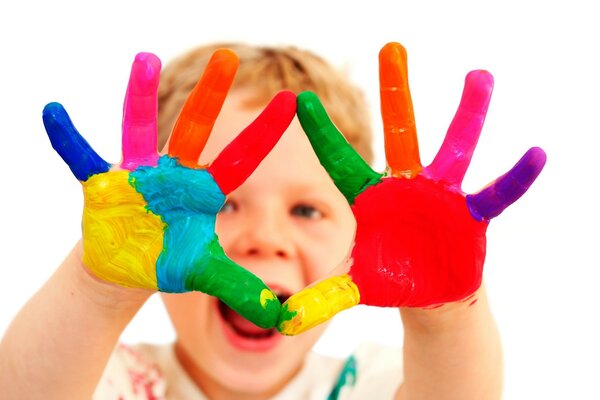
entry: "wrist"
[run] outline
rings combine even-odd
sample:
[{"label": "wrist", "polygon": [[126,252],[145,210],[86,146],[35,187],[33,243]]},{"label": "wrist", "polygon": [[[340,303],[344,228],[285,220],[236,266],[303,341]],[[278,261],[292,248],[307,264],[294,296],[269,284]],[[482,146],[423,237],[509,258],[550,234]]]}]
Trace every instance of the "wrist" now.
[{"label": "wrist", "polygon": [[154,292],[150,290],[138,288],[128,288],[124,287],[104,281],[95,276],[83,262],[83,248],[82,241],[79,241],[68,256],[65,265],[71,272],[71,284],[73,288],[87,299],[98,306],[104,308],[113,313],[117,310],[121,310],[133,308],[137,311]]},{"label": "wrist", "polygon": [[488,310],[487,297],[483,285],[470,296],[465,299],[459,301],[447,303],[437,307],[427,308],[412,308],[404,307],[400,308],[400,313],[405,330],[414,330],[423,333],[432,333],[436,334],[442,331],[454,328],[458,326],[468,326],[464,323],[474,318],[483,310]]}]

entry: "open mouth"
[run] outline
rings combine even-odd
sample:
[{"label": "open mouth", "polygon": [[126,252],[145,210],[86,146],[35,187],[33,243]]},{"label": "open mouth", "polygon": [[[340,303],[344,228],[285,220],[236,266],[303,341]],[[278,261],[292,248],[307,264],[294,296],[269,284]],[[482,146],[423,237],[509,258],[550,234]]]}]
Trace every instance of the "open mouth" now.
[{"label": "open mouth", "polygon": [[[230,339],[237,347],[241,347],[245,349],[258,350],[265,350],[268,344],[281,337],[277,333],[276,328],[266,329],[259,327],[246,319],[230,308],[222,301],[218,300],[218,311],[227,328],[226,331],[227,335]],[[285,302],[291,295],[287,293],[275,293],[281,303]],[[262,342],[263,346],[260,345]]]}]

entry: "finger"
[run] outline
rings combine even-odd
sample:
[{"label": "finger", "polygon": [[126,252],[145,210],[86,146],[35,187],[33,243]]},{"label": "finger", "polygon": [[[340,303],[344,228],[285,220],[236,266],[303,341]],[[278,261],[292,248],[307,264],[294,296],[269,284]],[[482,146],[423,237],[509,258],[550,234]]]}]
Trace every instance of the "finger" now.
[{"label": "finger", "polygon": [[175,124],[169,143],[169,155],[179,159],[180,163],[189,167],[197,167],[197,160],[204,147],[232,83],[239,64],[239,59],[233,51],[226,49],[218,49],[212,56],[208,63],[202,76],[188,97]]},{"label": "finger", "polygon": [[469,73],[465,80],[465,84],[460,104],[442,145],[431,165],[426,168],[428,176],[437,179],[442,179],[457,185],[461,184],[468,168],[482,129],[490,101],[493,87],[493,77],[489,72],[482,70],[477,70]]},{"label": "finger", "polygon": [[371,185],[378,183],[382,175],[374,172],[346,140],[330,119],[316,94],[309,92],[303,92],[297,97],[298,108],[297,112],[299,120],[313,148],[321,163],[328,173],[341,193],[345,196],[350,204],[354,203],[355,197]]},{"label": "finger", "polygon": [[546,159],[546,154],[541,148],[535,147],[527,151],[512,169],[477,194],[467,196],[467,204],[472,216],[478,221],[485,220],[489,220],[497,216],[509,206],[521,197],[528,189],[535,180],[545,165]]},{"label": "finger", "polygon": [[413,107],[408,82],[407,57],[406,51],[403,46],[398,43],[388,43],[382,49],[379,54],[380,94],[383,123],[386,159],[392,175],[397,177],[414,178],[422,169],[420,158]]},{"label": "finger", "polygon": [[92,148],[76,129],[62,105],[58,103],[48,103],[43,110],[43,121],[48,135],[53,147],[69,167],[77,179],[81,181],[86,181],[90,176],[110,170],[110,164],[103,160]]},{"label": "finger", "polygon": [[292,296],[282,305],[282,309],[277,328],[283,335],[296,335],[314,327],[330,319],[339,312],[352,307],[358,304],[360,300],[360,295],[357,287],[353,282],[349,275],[345,275],[331,277],[304,289]]},{"label": "finger", "polygon": [[224,194],[228,194],[244,182],[272,149],[293,120],[296,112],[296,95],[289,91],[282,91],[276,95],[259,116],[238,135],[219,155],[212,163],[208,169]]},{"label": "finger", "polygon": [[133,170],[140,165],[156,165],[158,160],[157,143],[157,119],[158,105],[157,94],[161,65],[160,59],[151,53],[139,53],[136,57],[132,66],[130,77],[124,103],[122,130],[122,145],[123,159],[121,167],[128,170]]},{"label": "finger", "polygon": [[239,314],[256,325],[266,329],[273,328],[277,323],[281,309],[281,305],[275,294],[270,290],[266,284],[255,275],[235,263],[226,256],[220,246],[214,241],[210,251],[212,256],[206,258],[204,267],[199,269],[201,274],[192,275],[186,281],[186,289],[200,291],[217,297]]}]

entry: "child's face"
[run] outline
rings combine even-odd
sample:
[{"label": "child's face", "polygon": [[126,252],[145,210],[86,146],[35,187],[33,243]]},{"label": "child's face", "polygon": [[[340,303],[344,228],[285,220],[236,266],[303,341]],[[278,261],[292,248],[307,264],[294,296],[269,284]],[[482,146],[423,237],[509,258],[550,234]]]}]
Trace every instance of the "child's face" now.
[{"label": "child's face", "polygon": [[[217,231],[221,244],[229,257],[258,276],[278,294],[285,298],[325,275],[342,261],[350,248],[354,235],[355,223],[352,213],[345,199],[337,190],[315,155],[296,118],[280,141],[243,185],[228,196],[228,201],[217,218]],[[320,326],[296,337],[283,337],[273,330],[261,330],[232,312],[215,298],[201,293],[164,295],[165,303],[178,335],[177,349],[180,360],[190,375],[206,390],[211,392],[218,388],[244,393],[261,393],[278,391],[301,366],[303,359],[325,329]],[[259,114],[260,109],[249,109],[242,104],[246,93],[239,89],[229,95],[200,160],[201,164],[210,162],[228,142]]]}]

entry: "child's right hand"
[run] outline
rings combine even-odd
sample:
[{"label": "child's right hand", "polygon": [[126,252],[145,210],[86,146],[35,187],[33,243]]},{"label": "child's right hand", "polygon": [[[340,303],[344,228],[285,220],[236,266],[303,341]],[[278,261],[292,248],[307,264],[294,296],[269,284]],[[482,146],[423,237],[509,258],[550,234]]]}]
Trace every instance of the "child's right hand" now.
[{"label": "child's right hand", "polygon": [[233,309],[260,327],[269,328],[276,324],[281,308],[277,298],[260,279],[233,262],[225,255],[214,231],[216,215],[225,201],[225,196],[245,180],[274,146],[295,115],[295,95],[289,92],[280,92],[256,119],[206,168],[197,165],[197,161],[220,110],[237,69],[238,57],[230,50],[218,50],[214,54],[203,75],[186,102],[172,133],[168,154],[160,156],[156,150],[157,92],[161,61],[150,53],[139,53],[133,65],[124,106],[123,123],[123,162],[119,165],[110,165],[99,156],[76,130],[63,107],[57,103],[48,103],[43,112],[44,123],[52,145],[82,184],[84,192],[83,233],[83,262],[94,275],[105,281],[123,286],[170,292],[200,291],[218,297]]}]

